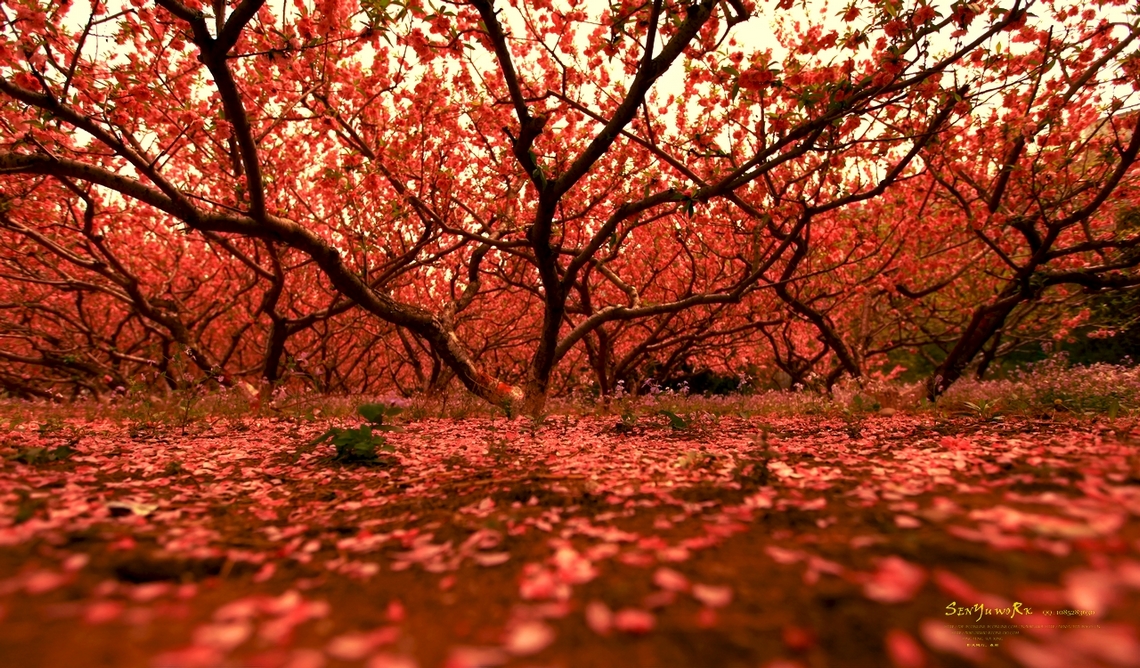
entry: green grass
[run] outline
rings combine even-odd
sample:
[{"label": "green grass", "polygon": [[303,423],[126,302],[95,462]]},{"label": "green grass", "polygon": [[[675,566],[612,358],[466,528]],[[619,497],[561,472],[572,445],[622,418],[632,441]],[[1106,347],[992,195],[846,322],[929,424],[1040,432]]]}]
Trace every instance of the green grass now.
[{"label": "green grass", "polygon": [[[806,391],[777,391],[721,396],[698,396],[667,392],[611,398],[608,402],[554,397],[548,402],[545,417],[612,416],[629,430],[640,424],[685,425],[694,429],[714,425],[719,417],[820,416],[854,420],[890,408],[911,413],[974,415],[983,421],[1006,416],[1056,417],[1060,415],[1124,417],[1140,415],[1140,367],[1099,364],[1074,367],[1054,358],[1002,379],[989,381],[962,380],[934,403],[926,401],[921,385],[847,381],[837,384],[830,395]],[[131,392],[110,400],[58,403],[0,400],[0,425],[32,424],[43,433],[61,432],[100,420],[131,423],[140,429],[175,428],[194,430],[205,425],[256,417],[274,417],[294,422],[352,420],[359,405],[378,402],[399,405],[403,410],[402,421],[409,422],[430,418],[503,418],[503,411],[457,389],[442,397],[417,397],[401,399],[371,395],[326,395],[280,391],[272,400],[262,402],[256,396],[236,390],[205,392],[197,388],[166,393]]]}]

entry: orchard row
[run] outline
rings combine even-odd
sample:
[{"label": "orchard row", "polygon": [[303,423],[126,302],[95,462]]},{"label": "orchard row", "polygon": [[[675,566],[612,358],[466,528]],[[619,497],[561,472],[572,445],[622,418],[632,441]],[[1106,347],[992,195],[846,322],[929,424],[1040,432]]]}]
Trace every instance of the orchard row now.
[{"label": "orchard row", "polygon": [[284,3],[179,0],[73,3],[1,0],[0,25],[0,389],[17,396],[50,397],[196,385],[306,384],[325,392],[440,391],[451,382],[510,410],[538,413],[549,395],[583,388],[609,395],[698,369],[825,388],[841,378],[896,374],[904,357],[927,365],[930,397],[1019,347],[1062,340],[1079,326],[1109,337],[1123,320],[1099,322],[1088,297],[1140,285],[1138,17],[1116,0],[1091,8],[1074,0],[940,3],[854,0],[835,15],[812,3],[699,0],[409,3],[338,0]]}]

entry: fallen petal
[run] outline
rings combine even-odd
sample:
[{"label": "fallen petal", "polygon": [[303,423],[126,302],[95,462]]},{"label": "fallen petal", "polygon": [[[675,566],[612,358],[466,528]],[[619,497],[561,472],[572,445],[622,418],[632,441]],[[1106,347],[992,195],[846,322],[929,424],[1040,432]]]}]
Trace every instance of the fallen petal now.
[{"label": "fallen petal", "polygon": [[664,567],[660,567],[655,572],[653,578],[653,582],[659,587],[668,591],[679,592],[683,592],[688,590],[690,586],[688,579],[682,574],[672,568]]},{"label": "fallen petal", "polygon": [[619,611],[615,614],[613,619],[614,627],[622,631],[633,634],[642,634],[647,633],[653,629],[655,625],[655,616],[646,611],[638,609],[627,608]]},{"label": "fallen petal", "polygon": [[374,645],[367,634],[354,633],[340,635],[334,638],[328,643],[325,650],[327,654],[333,658],[344,661],[355,661],[363,659],[372,651]]},{"label": "fallen petal", "polygon": [[510,630],[504,643],[504,649],[509,653],[516,656],[528,656],[540,652],[552,643],[555,638],[555,632],[548,624],[535,620],[520,623]]},{"label": "fallen petal", "polygon": [[30,594],[41,594],[53,590],[66,583],[69,578],[67,575],[50,571],[41,570],[33,573],[25,579],[23,585],[26,592]]},{"label": "fallen petal", "polygon": [[91,624],[99,624],[109,622],[117,618],[122,614],[124,607],[122,603],[118,601],[102,600],[104,601],[96,601],[87,606],[84,615],[84,621]]},{"label": "fallen petal", "polygon": [[897,629],[892,629],[886,634],[885,641],[887,652],[895,668],[923,668],[926,663],[926,655],[922,648],[914,638],[904,631]]},{"label": "fallen petal", "polygon": [[244,621],[233,621],[235,622],[218,623],[199,626],[193,633],[194,644],[213,648],[223,651],[230,651],[245,642],[250,636],[252,632],[252,625]]},{"label": "fallen petal", "polygon": [[509,656],[499,648],[491,647],[483,647],[461,646],[453,648],[444,664],[444,668],[492,668],[507,662]]},{"label": "fallen petal", "polygon": [[914,597],[925,581],[926,575],[924,569],[908,562],[896,556],[892,556],[880,560],[878,569],[864,585],[864,593],[867,598],[883,603],[897,603],[907,601]]},{"label": "fallen petal", "polygon": [[909,515],[900,515],[895,515],[894,522],[899,528],[912,529],[921,527],[921,521]]},{"label": "fallen petal", "polygon": [[614,622],[612,611],[603,603],[599,601],[590,601],[585,608],[585,616],[587,625],[594,631],[600,635],[604,636],[609,635],[612,630]]},{"label": "fallen petal", "polygon": [[498,552],[496,553],[474,553],[471,558],[479,565],[485,567],[491,567],[503,564],[510,559],[510,552]]},{"label": "fallen petal", "polygon": [[708,607],[715,608],[723,607],[727,605],[731,602],[733,593],[731,588],[727,586],[719,586],[699,584],[694,584],[691,592],[694,598]]}]

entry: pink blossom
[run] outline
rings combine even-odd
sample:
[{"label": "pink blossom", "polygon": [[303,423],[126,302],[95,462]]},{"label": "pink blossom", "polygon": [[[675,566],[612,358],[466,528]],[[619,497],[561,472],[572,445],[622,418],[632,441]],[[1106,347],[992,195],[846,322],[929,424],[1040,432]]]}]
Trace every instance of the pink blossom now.
[{"label": "pink blossom", "polygon": [[922,648],[912,636],[904,631],[896,628],[889,631],[886,635],[884,643],[888,654],[895,668],[923,668],[926,664],[926,655]]},{"label": "pink blossom", "polygon": [[616,628],[627,633],[636,634],[642,634],[647,633],[655,627],[655,618],[652,613],[640,609],[626,608],[615,613],[613,621]]},{"label": "pink blossom", "polygon": [[528,656],[541,651],[551,644],[555,639],[555,631],[547,624],[536,619],[519,623],[509,630],[503,648],[509,653],[516,656]]},{"label": "pink blossom", "polygon": [[71,576],[67,574],[59,573],[53,571],[39,570],[26,577],[23,584],[24,589],[27,593],[35,595],[45,593],[61,586],[70,580]]},{"label": "pink blossom", "polygon": [[923,568],[914,565],[896,556],[892,556],[879,560],[878,570],[871,574],[870,579],[864,583],[864,593],[867,598],[883,603],[898,603],[907,601],[913,598],[925,581],[926,574]]},{"label": "pink blossom", "polygon": [[588,603],[585,607],[585,617],[587,625],[596,633],[605,636],[610,634],[614,624],[614,616],[610,608],[603,603],[595,600]]},{"label": "pink blossom", "polygon": [[598,572],[591,562],[572,548],[568,547],[560,547],[551,559],[557,570],[559,579],[563,582],[570,584],[580,584],[588,582],[596,577]]},{"label": "pink blossom", "polygon": [[675,570],[667,567],[660,567],[654,572],[653,581],[657,586],[669,591],[679,592],[683,592],[688,590],[690,586],[688,579],[682,574]]},{"label": "pink blossom", "polygon": [[124,605],[118,601],[101,600],[95,601],[88,605],[84,613],[84,621],[91,624],[100,624],[108,622],[118,618],[122,613],[124,609]]},{"label": "pink blossom", "polygon": [[692,592],[693,597],[705,605],[712,608],[717,608],[727,606],[731,601],[733,596],[732,589],[727,586],[718,586],[701,584],[697,583],[692,586]]},{"label": "pink blossom", "polygon": [[226,652],[230,651],[245,642],[250,636],[252,632],[252,625],[244,621],[232,621],[199,626],[194,632],[193,637],[195,644],[213,648]]}]

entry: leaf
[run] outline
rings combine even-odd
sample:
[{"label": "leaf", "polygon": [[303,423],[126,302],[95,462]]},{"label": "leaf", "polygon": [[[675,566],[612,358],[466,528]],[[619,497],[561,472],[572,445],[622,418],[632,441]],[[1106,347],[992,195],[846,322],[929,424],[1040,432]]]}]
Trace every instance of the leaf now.
[{"label": "leaf", "polygon": [[397,416],[403,412],[403,408],[388,404],[377,403],[375,404],[362,404],[357,409],[358,414],[363,417],[371,423],[378,425],[383,424],[385,418],[391,418]]},{"label": "leaf", "polygon": [[326,441],[338,435],[340,430],[334,428],[330,428],[310,441],[309,441],[307,445],[314,446]]},{"label": "leaf", "polygon": [[27,492],[20,490],[19,501],[14,519],[14,523],[18,525],[26,522],[31,519],[42,509],[47,508],[47,503],[46,499],[38,498],[33,499],[28,496]]},{"label": "leaf", "polygon": [[686,419],[672,411],[667,409],[660,411],[660,414],[666,416],[669,422],[670,428],[676,430],[687,430],[691,425],[691,421]]},{"label": "leaf", "polygon": [[385,407],[380,404],[362,404],[357,409],[358,414],[370,422],[377,423],[382,423],[385,415]]},{"label": "leaf", "polygon": [[62,445],[49,452],[49,461],[62,461],[70,458],[75,452],[72,448],[66,445]]},{"label": "leaf", "polygon": [[37,447],[29,447],[19,450],[16,455],[11,457],[12,460],[19,461],[29,465],[34,465],[48,462],[63,461],[69,459],[76,451],[69,446],[63,445],[55,448]]},{"label": "leaf", "polygon": [[39,462],[45,455],[45,448],[41,447],[28,447],[19,451],[12,459],[18,461],[31,465]]}]

